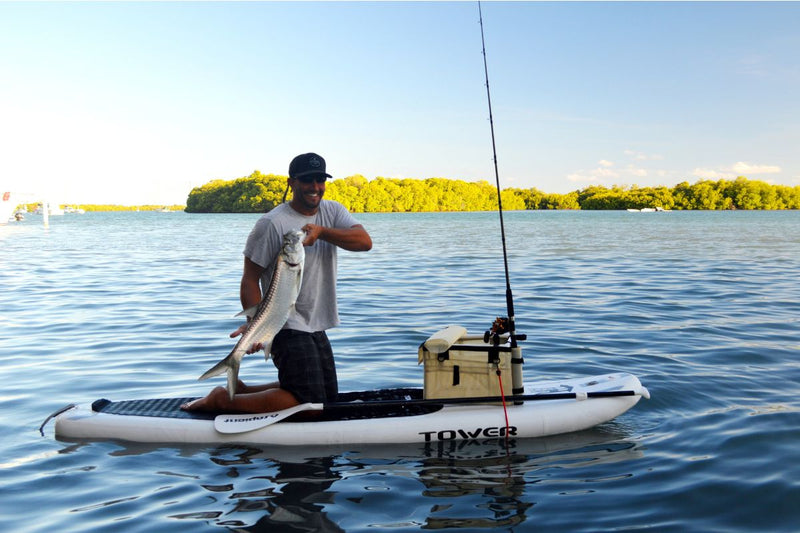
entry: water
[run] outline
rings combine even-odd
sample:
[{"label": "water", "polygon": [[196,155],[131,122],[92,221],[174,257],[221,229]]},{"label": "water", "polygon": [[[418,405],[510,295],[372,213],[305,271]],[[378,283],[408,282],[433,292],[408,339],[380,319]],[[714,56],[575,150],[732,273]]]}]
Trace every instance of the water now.
[{"label": "water", "polygon": [[[211,386],[195,379],[233,345],[227,334],[235,328],[243,243],[257,215],[192,215],[181,213],[93,213],[52,218],[49,230],[35,217],[0,229],[0,353],[2,382],[0,531],[178,531],[223,528],[239,531],[417,531],[423,529],[593,531],[625,530],[688,531],[797,531],[800,517],[800,212],[516,212],[505,214],[509,261],[519,331],[527,333],[525,379],[558,378],[622,370],[637,374],[653,395],[621,417],[588,431],[550,438],[513,441],[507,451],[495,441],[469,441],[439,446],[349,446],[338,448],[258,448],[238,446],[148,446],[112,442],[72,443],[55,441],[50,424],[41,438],[37,428],[48,414],[68,403],[94,400],[201,395]],[[369,254],[340,254],[340,300],[343,325],[331,332],[342,390],[422,384],[415,347],[439,327],[457,323],[479,333],[506,310],[498,218],[495,213],[360,215],[376,243]],[[242,377],[257,381],[274,379],[275,369],[253,356],[244,359]]]}]

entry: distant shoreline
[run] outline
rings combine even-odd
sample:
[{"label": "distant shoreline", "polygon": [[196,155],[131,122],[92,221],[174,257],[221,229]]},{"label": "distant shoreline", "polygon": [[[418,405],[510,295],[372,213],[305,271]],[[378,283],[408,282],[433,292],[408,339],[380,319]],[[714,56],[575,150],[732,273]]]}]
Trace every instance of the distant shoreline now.
[{"label": "distant shoreline", "polygon": [[[673,187],[592,186],[565,194],[550,194],[534,189],[507,188],[501,191],[504,210],[617,210],[640,211],[702,210],[800,210],[800,186],[773,185],[739,176],[736,180],[702,180],[692,184],[684,181]],[[461,212],[495,210],[497,206],[497,189],[487,181],[471,182],[441,178],[430,178],[425,180],[376,178],[370,181],[358,175],[328,182],[326,198],[337,201],[354,213],[405,212]],[[184,211],[191,213],[264,213],[283,202],[286,186],[286,176],[264,175],[256,171],[249,176],[233,180],[214,180],[189,192],[186,204],[148,204],[131,206],[112,204],[67,204],[51,205],[51,209],[90,212]],[[34,212],[41,203],[28,203],[21,206],[28,212]]]},{"label": "distant shoreline", "polygon": [[[158,204],[159,205],[152,204],[133,206],[110,204],[84,204],[69,203],[56,205],[61,209],[67,209],[82,210],[86,212],[112,212],[116,211],[123,212],[152,211],[162,211],[166,212],[177,211],[184,211],[187,206],[179,204],[168,205]],[[27,203],[20,206],[29,213],[33,213],[42,204],[38,203]],[[54,204],[52,208],[57,207]]]}]

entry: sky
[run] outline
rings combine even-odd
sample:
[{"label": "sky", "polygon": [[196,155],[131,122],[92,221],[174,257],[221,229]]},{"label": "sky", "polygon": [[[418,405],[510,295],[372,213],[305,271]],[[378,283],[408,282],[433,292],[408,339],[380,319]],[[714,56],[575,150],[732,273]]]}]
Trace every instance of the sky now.
[{"label": "sky", "polygon": [[[477,2],[76,2],[0,2],[0,189],[60,203],[141,205],[184,204],[191,189],[215,179],[232,180],[253,173],[286,175],[291,157],[311,150],[323,155],[334,178],[353,176],[424,179],[430,177],[494,182],[493,154]],[[742,177],[793,186],[800,183],[800,2],[482,2],[482,9],[500,185],[562,194],[592,185],[653,186]]]}]

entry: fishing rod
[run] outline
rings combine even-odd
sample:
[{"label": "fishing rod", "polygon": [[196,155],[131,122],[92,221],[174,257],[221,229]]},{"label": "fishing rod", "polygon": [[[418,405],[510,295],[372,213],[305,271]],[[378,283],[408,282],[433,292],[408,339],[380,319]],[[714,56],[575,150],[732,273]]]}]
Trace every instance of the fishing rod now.
[{"label": "fishing rod", "polygon": [[[508,317],[507,329],[510,334],[511,348],[517,348],[517,338],[515,327],[515,319],[512,289],[511,289],[503,214],[500,183],[498,167],[495,136],[489,82],[487,56],[486,52],[483,21],[480,1],[478,1],[479,19],[485,78],[485,82],[488,106],[493,156],[493,160],[497,192],[498,208],[500,225],[506,288],[506,301]],[[520,336],[521,341],[525,336]]]}]

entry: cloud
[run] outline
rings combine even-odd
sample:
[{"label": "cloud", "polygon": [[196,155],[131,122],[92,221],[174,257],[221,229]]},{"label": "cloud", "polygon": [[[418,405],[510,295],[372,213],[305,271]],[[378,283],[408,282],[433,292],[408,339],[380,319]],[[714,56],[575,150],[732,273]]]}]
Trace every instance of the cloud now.
[{"label": "cloud", "polygon": [[735,178],[735,175],[729,172],[723,172],[718,170],[705,168],[695,168],[692,173],[693,176],[703,179],[730,179]]},{"label": "cloud", "polygon": [[774,165],[755,165],[744,162],[737,162],[729,169],[738,175],[759,174],[773,174],[781,172],[781,167]]},{"label": "cloud", "polygon": [[760,174],[773,174],[782,172],[781,167],[774,165],[760,165],[743,162],[738,162],[733,165],[716,169],[706,168],[695,168],[691,175],[704,179],[724,179],[731,180],[741,176],[748,176]]},{"label": "cloud", "polygon": [[577,173],[571,173],[566,176],[568,181],[580,183],[594,183],[599,181],[598,178],[587,174]]},{"label": "cloud", "polygon": [[603,182],[610,179],[619,178],[620,174],[617,172],[606,167],[600,167],[590,170],[579,170],[567,175],[567,179],[573,182],[596,183]]},{"label": "cloud", "polygon": [[[631,178],[642,178],[647,177],[649,173],[647,169],[639,167],[630,163],[623,168],[616,167],[616,163],[607,159],[602,159],[597,162],[597,167],[589,170],[580,169],[566,175],[568,181],[580,183],[610,185],[616,180]],[[629,150],[625,150],[625,155],[631,156],[636,160],[657,159],[661,156],[650,156]]]},{"label": "cloud", "polygon": [[633,166],[634,165],[629,165],[626,169],[626,173],[633,176],[638,177],[645,177],[648,175],[648,171],[646,169]]}]

